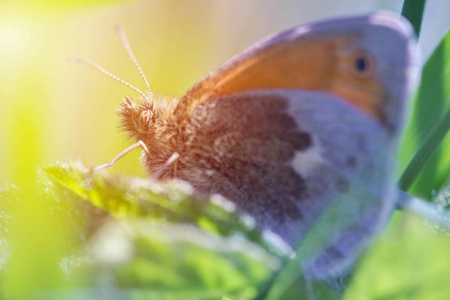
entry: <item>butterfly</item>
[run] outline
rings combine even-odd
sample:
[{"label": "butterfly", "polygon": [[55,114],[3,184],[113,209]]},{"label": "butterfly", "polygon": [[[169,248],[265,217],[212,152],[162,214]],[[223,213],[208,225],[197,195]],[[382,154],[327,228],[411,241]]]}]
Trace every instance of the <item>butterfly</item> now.
[{"label": "butterfly", "polygon": [[[298,26],[270,36],[237,55],[200,80],[179,99],[164,99],[151,93],[143,94],[137,102],[128,96],[122,101],[119,111],[122,128],[136,143],[116,158],[139,146],[143,147],[142,162],[148,172],[161,180],[177,178],[187,181],[202,195],[220,194],[236,204],[238,208],[254,217],[258,225],[277,234],[301,255],[304,274],[316,278],[334,276],[351,263],[385,225],[395,207],[394,173],[396,152],[403,123],[406,105],[416,73],[416,41],[411,25],[399,16],[384,11],[366,15],[333,19]],[[142,73],[123,33],[118,31],[138,69]]]}]

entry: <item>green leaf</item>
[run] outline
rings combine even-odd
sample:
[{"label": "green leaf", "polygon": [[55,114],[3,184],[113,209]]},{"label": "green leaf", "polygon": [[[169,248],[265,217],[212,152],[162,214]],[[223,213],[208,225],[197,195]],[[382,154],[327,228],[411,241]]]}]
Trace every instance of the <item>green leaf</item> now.
[{"label": "green leaf", "polygon": [[447,299],[450,292],[448,281],[450,274],[450,262],[448,258],[450,243],[446,230],[436,227],[432,223],[428,224],[416,216],[398,212],[396,217],[389,229],[369,251],[364,257],[356,272],[352,283],[345,294],[344,299],[349,300],[355,299],[364,300],[374,299],[419,300],[427,299],[432,300]]},{"label": "green leaf", "polygon": [[[206,231],[224,236],[230,236],[238,234],[255,243],[264,246],[277,255],[282,256],[289,254],[283,245],[276,245],[266,239],[263,232],[258,229],[253,218],[238,211],[233,203],[220,196],[216,195],[206,199],[196,195],[189,184],[176,180],[162,183],[134,177],[110,176],[107,172],[93,176],[91,171],[80,164],[62,164],[47,167],[41,172],[41,176],[51,182],[60,195],[60,199],[78,206],[81,200],[91,205],[96,209],[105,212],[116,219],[131,219],[145,217],[162,222],[181,223],[196,225]],[[69,211],[76,210],[72,207]]]},{"label": "green leaf", "polygon": [[399,184],[399,188],[421,198],[431,199],[434,191],[443,187],[450,173],[450,137],[447,133],[450,125],[450,113],[447,113],[450,107],[450,30],[424,65],[422,72],[422,81],[412,100],[412,105],[399,153],[399,170],[403,171]]},{"label": "green leaf", "polygon": [[[197,296],[208,294],[215,296],[205,297],[201,299],[216,299],[224,295],[230,295],[248,298],[254,297],[257,292],[257,288],[280,264],[279,260],[260,247],[239,237],[224,238],[205,232],[194,226],[171,224],[163,224],[146,219],[111,223],[95,234],[89,244],[91,260],[96,262],[92,269],[98,280],[102,280],[105,276],[114,279],[110,288],[119,287],[123,289],[147,289],[151,291],[159,291],[163,296],[179,295],[181,291],[190,292],[196,291]],[[110,249],[106,245],[122,245],[127,243],[131,248],[125,247],[122,254]]]},{"label": "green leaf", "polygon": [[[52,195],[62,207],[59,213],[68,215],[68,219],[77,220],[74,224],[81,229],[80,241],[87,241],[85,248],[89,250],[85,255],[89,264],[83,263],[77,272],[85,272],[93,277],[92,281],[104,282],[102,278],[109,278],[111,289],[118,287],[127,291],[133,289],[148,290],[148,294],[158,292],[160,299],[176,299],[183,292],[194,295],[191,299],[218,299],[225,295],[242,299],[250,299],[256,296],[260,288],[291,254],[284,245],[275,243],[267,238],[267,234],[257,229],[252,218],[237,211],[233,204],[218,196],[214,196],[209,199],[198,197],[187,183],[176,181],[158,183],[134,177],[111,176],[107,173],[95,175],[80,164],[52,165],[39,173],[46,191]],[[93,216],[100,216],[101,221],[90,223]],[[72,259],[78,261],[79,257]]]}]

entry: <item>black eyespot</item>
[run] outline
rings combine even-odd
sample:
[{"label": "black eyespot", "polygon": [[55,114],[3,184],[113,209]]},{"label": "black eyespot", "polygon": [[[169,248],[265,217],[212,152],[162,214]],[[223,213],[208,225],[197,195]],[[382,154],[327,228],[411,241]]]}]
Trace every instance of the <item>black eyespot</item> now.
[{"label": "black eyespot", "polygon": [[359,53],[355,56],[353,68],[356,75],[366,77],[373,73],[374,67],[374,61],[372,57],[369,54],[365,53]]},{"label": "black eyespot", "polygon": [[355,63],[355,67],[358,72],[365,72],[367,70],[368,66],[368,61],[364,58],[366,57],[358,57]]}]

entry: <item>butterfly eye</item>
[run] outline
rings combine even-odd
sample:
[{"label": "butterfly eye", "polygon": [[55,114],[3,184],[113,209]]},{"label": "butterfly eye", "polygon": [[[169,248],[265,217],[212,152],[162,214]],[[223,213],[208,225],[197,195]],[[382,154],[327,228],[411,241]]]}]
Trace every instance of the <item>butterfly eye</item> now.
[{"label": "butterfly eye", "polygon": [[361,77],[367,77],[371,75],[373,73],[375,65],[373,57],[369,54],[365,52],[359,52],[355,57],[353,63],[353,70],[355,74]]}]

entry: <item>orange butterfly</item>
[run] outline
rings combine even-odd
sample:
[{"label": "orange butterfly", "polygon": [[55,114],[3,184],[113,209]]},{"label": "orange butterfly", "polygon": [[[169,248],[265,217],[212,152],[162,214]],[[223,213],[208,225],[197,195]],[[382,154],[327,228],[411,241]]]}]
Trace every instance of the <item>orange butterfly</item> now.
[{"label": "orange butterfly", "polygon": [[[144,150],[141,160],[149,172],[162,179],[177,177],[191,183],[197,191],[206,195],[218,193],[232,201],[242,210],[250,213],[263,228],[273,231],[281,237],[302,256],[302,268],[307,275],[318,278],[326,278],[342,271],[369,242],[374,235],[384,226],[395,206],[395,190],[393,174],[399,135],[402,128],[406,101],[409,95],[416,65],[415,53],[416,43],[411,26],[404,19],[384,12],[367,15],[330,20],[298,26],[267,38],[234,57],[199,81],[179,100],[164,101],[148,92],[136,104],[130,96],[123,100],[119,112],[123,128],[137,142],[118,157],[140,145]],[[132,58],[136,62],[124,34],[120,33]]]}]

